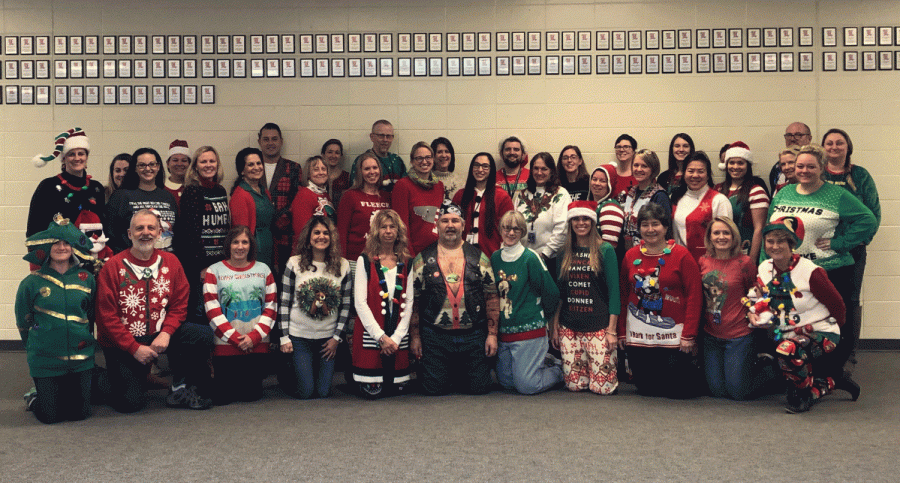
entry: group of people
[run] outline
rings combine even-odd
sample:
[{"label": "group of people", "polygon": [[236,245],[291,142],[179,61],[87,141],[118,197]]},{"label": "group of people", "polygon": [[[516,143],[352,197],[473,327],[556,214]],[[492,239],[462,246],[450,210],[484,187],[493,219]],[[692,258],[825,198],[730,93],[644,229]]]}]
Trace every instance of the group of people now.
[{"label": "group of people", "polygon": [[836,387],[858,398],[860,389],[851,377],[860,324],[859,299],[867,246],[878,227],[880,211],[875,183],[863,167],[851,164],[852,144],[846,132],[832,128],[816,146],[806,124],[791,123],[770,180],[775,196],[753,170],[753,154],[745,142],[728,143],[719,154],[726,181],[713,186],[711,160],[685,132],[673,136],[664,173],[658,155],[624,133],[615,141],[616,162],[588,171],[578,145],[564,146],[556,160],[548,151],[529,156],[521,139],[510,136],[499,143],[499,164],[489,151],[473,155],[464,184],[454,183],[455,150],[446,137],[412,145],[409,168],[391,149],[395,133],[390,122],[380,119],[371,127],[372,148],[357,157],[349,173],[342,169],[343,144],[332,138],[302,166],[281,156],[282,136],[279,126],[266,123],[258,133],[259,148],[243,148],[234,158],[238,177],[228,195],[218,152],[208,145],[191,152],[185,140],[172,141],[165,162],[152,147],[114,157],[105,188],[87,174],[89,139],[78,127],[56,136],[54,154],[34,157],[39,166],[62,156],[62,173],[40,182],[30,205],[26,245],[33,272],[20,284],[15,312],[36,386],[26,394],[26,404],[43,423],[89,416],[95,342],[104,350],[112,407],[121,412],[139,411],[146,403],[150,369],[161,353],[167,353],[173,376],[167,405],[197,409],[262,397],[262,378],[273,371],[271,351],[286,354],[292,370],[278,374],[281,386],[297,398],[327,397],[343,341],[352,356],[347,382],[360,397],[378,398],[418,390],[426,394],[490,392],[493,370],[501,387],[532,395],[561,385],[573,391],[616,394],[620,380],[633,382],[640,394],[681,398],[705,394],[744,400],[770,388],[774,367],[782,371],[789,412],[802,412]]}]

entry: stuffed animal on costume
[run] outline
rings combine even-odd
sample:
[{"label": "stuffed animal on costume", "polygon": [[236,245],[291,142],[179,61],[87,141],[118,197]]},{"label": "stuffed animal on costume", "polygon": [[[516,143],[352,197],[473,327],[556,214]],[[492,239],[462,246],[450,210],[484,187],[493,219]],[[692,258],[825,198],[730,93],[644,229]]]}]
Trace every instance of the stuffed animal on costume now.
[{"label": "stuffed animal on costume", "polygon": [[75,226],[87,236],[93,244],[91,252],[95,259],[93,262],[93,270],[95,274],[99,273],[105,263],[114,253],[106,244],[109,238],[105,236],[102,224],[98,216],[93,212],[86,210],[82,210],[75,222]]},{"label": "stuffed animal on costume", "polygon": [[757,323],[749,323],[750,327],[757,328],[767,328],[775,324],[773,320],[775,315],[769,305],[771,299],[768,297],[760,299],[758,302],[754,303],[748,298],[744,297],[741,302],[749,308],[750,313],[758,315],[759,319]]},{"label": "stuffed animal on costume", "polygon": [[657,315],[662,311],[663,305],[663,300],[659,285],[660,266],[658,265],[652,270],[638,268],[637,272],[634,276],[635,282],[635,289],[640,301],[641,307],[646,314]]}]

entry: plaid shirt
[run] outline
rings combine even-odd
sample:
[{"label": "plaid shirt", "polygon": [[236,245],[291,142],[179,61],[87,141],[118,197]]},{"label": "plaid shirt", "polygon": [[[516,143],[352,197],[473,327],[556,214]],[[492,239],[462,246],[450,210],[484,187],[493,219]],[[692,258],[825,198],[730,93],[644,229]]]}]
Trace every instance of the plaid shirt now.
[{"label": "plaid shirt", "polygon": [[267,187],[272,201],[275,207],[275,216],[273,222],[273,232],[276,244],[283,244],[290,245],[293,232],[291,226],[291,217],[290,212],[291,204],[301,184],[302,174],[302,168],[298,163],[281,157],[276,165],[271,185]]}]

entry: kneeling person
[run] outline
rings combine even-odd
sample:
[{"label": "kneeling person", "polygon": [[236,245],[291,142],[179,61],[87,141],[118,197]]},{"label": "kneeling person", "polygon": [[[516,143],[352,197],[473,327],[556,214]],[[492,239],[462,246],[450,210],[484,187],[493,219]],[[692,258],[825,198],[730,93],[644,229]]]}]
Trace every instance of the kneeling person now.
[{"label": "kneeling person", "polygon": [[133,215],[128,232],[132,247],[110,258],[98,276],[97,314],[98,340],[105,353],[112,394],[112,405],[118,412],[135,412],[146,406],[146,381],[151,362],[164,352],[169,354],[169,362],[174,374],[172,390],[166,401],[168,406],[204,409],[211,407],[211,401],[198,395],[196,385],[204,385],[209,379],[208,359],[212,342],[212,330],[207,326],[185,323],[189,286],[180,262],[173,254],[153,248],[161,232],[160,216],[151,210],[140,210]]},{"label": "kneeling person", "polygon": [[479,249],[463,241],[462,236],[464,222],[460,208],[445,201],[438,214],[438,241],[424,249],[414,260],[411,274],[414,284],[415,300],[410,329],[411,339],[410,347],[415,357],[421,359],[420,371],[421,387],[424,393],[433,395],[449,393],[453,388],[465,393],[480,394],[488,392],[491,384],[489,358],[497,353],[499,300],[489,260]]}]

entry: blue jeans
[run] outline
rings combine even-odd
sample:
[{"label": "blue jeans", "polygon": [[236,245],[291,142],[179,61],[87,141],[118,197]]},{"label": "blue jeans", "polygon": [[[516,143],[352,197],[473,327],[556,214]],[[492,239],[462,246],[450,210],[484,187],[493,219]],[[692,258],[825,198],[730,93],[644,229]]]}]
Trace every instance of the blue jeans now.
[{"label": "blue jeans", "polygon": [[496,369],[499,382],[505,389],[514,389],[521,394],[535,394],[546,391],[562,381],[562,370],[560,366],[544,367],[543,362],[548,350],[548,340],[547,335],[533,339],[509,342],[499,342],[498,359]]},{"label": "blue jeans", "polygon": [[704,333],[703,340],[703,352],[706,380],[712,396],[740,400],[746,399],[753,389],[752,368],[752,356],[754,351],[753,334],[733,339],[719,339]]},{"label": "blue jeans", "polygon": [[320,339],[309,339],[290,336],[293,347],[293,356],[294,368],[297,384],[297,391],[294,396],[301,399],[309,399],[314,397],[323,398],[328,397],[331,388],[335,364],[335,359],[325,360],[320,353],[324,345],[330,338]]}]

